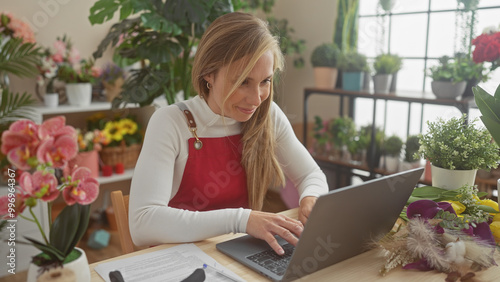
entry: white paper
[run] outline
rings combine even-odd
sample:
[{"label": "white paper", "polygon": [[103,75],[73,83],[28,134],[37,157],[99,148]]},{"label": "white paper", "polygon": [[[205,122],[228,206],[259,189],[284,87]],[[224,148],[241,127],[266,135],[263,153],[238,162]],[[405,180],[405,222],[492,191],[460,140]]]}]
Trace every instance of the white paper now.
[{"label": "white paper", "polygon": [[125,282],[142,282],[165,281],[179,282],[189,276],[198,268],[203,268],[203,264],[209,265],[226,275],[234,279],[227,278],[220,274],[208,269],[205,272],[206,277],[205,281],[246,281],[225,267],[217,263],[218,262],[204,252],[194,244],[183,244],[177,246],[161,250],[97,265],[94,269],[105,281],[110,282],[109,272],[118,270],[122,275]]}]

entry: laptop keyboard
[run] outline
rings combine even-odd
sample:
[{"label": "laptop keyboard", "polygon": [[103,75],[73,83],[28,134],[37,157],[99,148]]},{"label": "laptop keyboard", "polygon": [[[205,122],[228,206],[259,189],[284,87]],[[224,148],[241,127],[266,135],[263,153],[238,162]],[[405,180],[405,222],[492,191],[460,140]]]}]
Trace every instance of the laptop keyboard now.
[{"label": "laptop keyboard", "polygon": [[289,243],[281,246],[285,250],[285,254],[281,256],[275,253],[275,251],[271,249],[248,256],[246,258],[256,263],[265,268],[278,275],[284,275],[286,269],[288,265],[295,247]]}]

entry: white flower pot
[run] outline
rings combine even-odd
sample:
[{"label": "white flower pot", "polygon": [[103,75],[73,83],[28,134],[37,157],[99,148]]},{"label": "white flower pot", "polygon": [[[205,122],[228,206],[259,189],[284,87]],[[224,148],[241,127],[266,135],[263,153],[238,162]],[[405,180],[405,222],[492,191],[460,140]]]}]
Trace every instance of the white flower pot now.
[{"label": "white flower pot", "polygon": [[59,100],[59,94],[57,93],[46,93],[44,97],[44,102],[46,107],[51,108],[55,108],[58,106]]},{"label": "white flower pot", "polygon": [[477,170],[451,170],[438,167],[431,165],[432,186],[449,190],[457,189],[465,185],[474,185],[475,180],[476,176]]},{"label": "white flower pot", "polygon": [[387,171],[392,172],[397,172],[399,169],[399,158],[397,157],[391,156],[387,156],[386,154],[385,159],[385,167]]},{"label": "white flower pot", "polygon": [[373,76],[374,88],[374,92],[377,94],[388,94],[389,92],[390,87],[392,78],[392,74],[378,74]]},{"label": "white flower pot", "polygon": [[68,99],[70,105],[79,106],[86,106],[90,105],[92,97],[92,84],[90,83],[67,83],[66,86],[66,95]]},{"label": "white flower pot", "polygon": [[[76,282],[90,282],[90,270],[88,261],[85,253],[81,248],[75,247],[81,254],[79,258],[69,263],[63,265],[64,268],[72,270],[74,273],[76,278]],[[27,282],[36,282],[37,280],[39,267],[32,263],[31,263],[28,270]]]}]

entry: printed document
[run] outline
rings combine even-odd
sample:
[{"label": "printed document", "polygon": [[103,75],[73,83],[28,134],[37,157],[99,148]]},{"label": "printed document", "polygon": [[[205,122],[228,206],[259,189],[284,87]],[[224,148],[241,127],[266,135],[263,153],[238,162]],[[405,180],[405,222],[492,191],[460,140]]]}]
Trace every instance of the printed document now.
[{"label": "printed document", "polygon": [[212,267],[205,270],[205,281],[223,281],[227,282],[238,281],[244,281],[243,279],[225,267],[217,263],[218,262],[204,252],[194,244],[183,244],[174,247],[131,257],[100,264],[95,267],[95,270],[105,281],[110,282],[109,273],[113,271],[119,271],[126,282],[136,282],[173,281],[178,282],[188,277],[198,268],[203,268],[203,263]]}]

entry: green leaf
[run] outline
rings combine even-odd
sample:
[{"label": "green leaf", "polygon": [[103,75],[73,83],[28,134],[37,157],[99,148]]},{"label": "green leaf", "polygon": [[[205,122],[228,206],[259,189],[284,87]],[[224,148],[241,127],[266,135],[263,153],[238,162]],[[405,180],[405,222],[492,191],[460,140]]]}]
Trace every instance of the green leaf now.
[{"label": "green leaf", "polygon": [[486,212],[491,213],[500,213],[497,211],[493,208],[489,206],[483,205],[478,205],[478,209],[479,209]]},{"label": "green leaf", "polygon": [[1,96],[0,105],[0,125],[6,125],[15,120],[25,118],[34,120],[35,118],[33,109],[29,106],[35,105],[35,100],[28,94],[26,92],[22,94],[16,93],[11,93],[6,87],[2,92]]},{"label": "green leaf", "polygon": [[[113,0],[100,0],[96,2],[90,9],[90,15],[88,18],[92,25],[97,24],[101,24],[112,19],[115,13],[118,9],[121,4],[117,1]],[[124,18],[119,18],[122,19]]]},{"label": "green leaf", "polygon": [[479,86],[476,86],[471,89],[473,89],[475,101],[482,115],[487,117],[500,124],[500,99],[496,99],[491,95],[487,93],[484,89]]},{"label": "green leaf", "polygon": [[444,192],[448,192],[448,190],[436,187],[430,186],[422,186],[424,187],[419,187],[414,189],[412,193],[412,196],[422,198],[428,199],[429,198],[439,198]]},{"label": "green leaf", "polygon": [[76,204],[76,205],[80,206],[80,213],[79,211],[80,217],[79,224],[72,242],[71,241],[70,248],[70,253],[78,243],[85,233],[87,229],[90,217],[90,204],[88,205],[82,205]]},{"label": "green leaf", "polygon": [[495,99],[500,100],[500,83],[496,90],[494,95]]},{"label": "green leaf", "polygon": [[482,198],[488,195],[488,192],[477,192],[477,194],[478,198]]},{"label": "green leaf", "polygon": [[26,239],[32,243],[32,245],[49,256],[52,260],[56,261],[60,261],[62,262],[65,258],[65,256],[57,249],[53,246],[44,244],[34,239],[29,238],[25,236],[25,240]]},{"label": "green leaf", "polygon": [[76,204],[70,206],[66,206],[60,213],[52,225],[50,231],[50,236],[49,240],[50,244],[56,248],[66,257],[72,249],[71,245],[76,235],[78,228],[80,224],[80,205]]},{"label": "green leaf", "polygon": [[0,50],[0,73],[10,73],[19,77],[34,77],[39,73],[36,65],[40,59],[40,49],[33,43],[23,43],[21,38],[15,38],[7,41],[4,46]]},{"label": "green leaf", "polygon": [[484,115],[480,117],[480,118],[491,135],[497,144],[500,146],[500,122],[494,120]]}]

